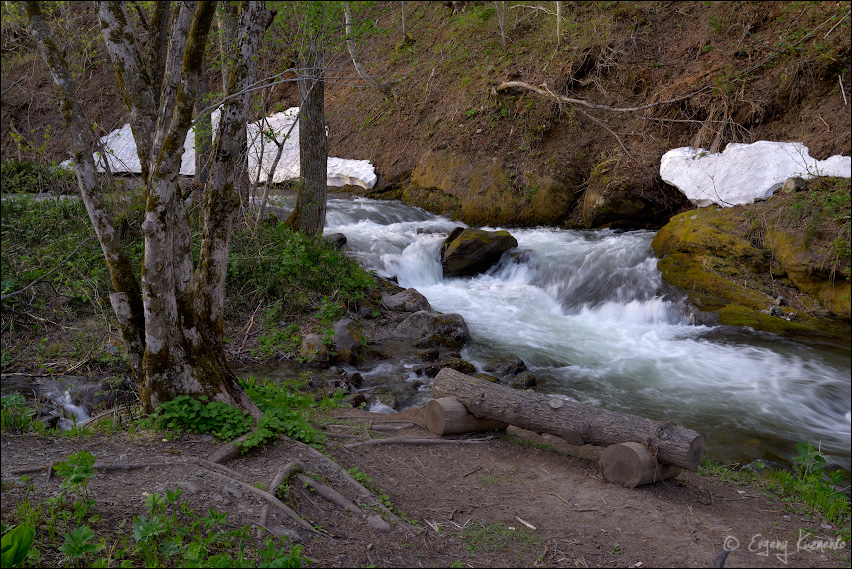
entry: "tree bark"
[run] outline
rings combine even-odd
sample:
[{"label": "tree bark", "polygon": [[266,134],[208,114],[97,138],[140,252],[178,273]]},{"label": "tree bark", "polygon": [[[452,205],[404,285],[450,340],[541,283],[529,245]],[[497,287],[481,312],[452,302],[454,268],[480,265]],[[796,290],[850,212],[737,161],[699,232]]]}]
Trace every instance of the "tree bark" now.
[{"label": "tree bark", "polygon": [[[194,178],[195,186],[203,192],[209,175],[213,133],[212,132],[212,122],[210,114],[206,113],[194,126],[195,153],[195,173]],[[207,78],[207,65],[205,60],[202,69],[198,92],[196,97],[195,110],[196,115],[207,106],[206,98],[209,90],[209,84]]]},{"label": "tree bark", "polygon": [[296,208],[292,216],[291,227],[310,235],[320,235],[324,228],[327,204],[327,162],[328,156],[324,117],[324,63],[323,48],[317,41],[311,47],[311,53],[298,79],[298,85],[301,98],[299,127],[300,143],[300,165],[301,185],[299,189]]},{"label": "tree bark", "polygon": [[697,432],[677,426],[670,422],[656,421],[632,415],[615,412],[575,403],[554,397],[527,391],[521,391],[462,374],[450,368],[443,368],[433,380],[433,398],[455,397],[476,417],[501,421],[540,433],[545,432],[558,436],[575,437],[575,433],[580,435],[584,443],[602,446],[625,442],[635,442],[647,446],[654,454],[659,463],[696,470],[704,451],[704,439]]},{"label": "tree bark", "polygon": [[82,199],[102,249],[116,295],[121,295],[120,303],[122,310],[116,313],[125,343],[129,352],[133,377],[138,386],[142,381],[141,352],[130,354],[130,350],[142,346],[145,326],[141,290],[134,274],[130,260],[110,219],[104,201],[97,184],[96,169],[92,154],[93,138],[91,128],[83,123],[83,113],[75,95],[75,82],[68,71],[67,64],[49,33],[49,29],[37,2],[24,2],[31,32],[38,45],[39,52],[49,68],[56,90],[60,108],[68,133],[68,139]]},{"label": "tree bark", "polygon": [[160,100],[160,94],[159,83],[164,75],[166,58],[168,51],[171,8],[171,1],[166,0],[154,3],[154,10],[148,31],[149,35],[146,58],[149,63],[148,73],[154,87],[155,103],[159,108]]},{"label": "tree bark", "polygon": [[467,412],[467,410],[459,401],[452,397],[431,400],[426,406],[424,412],[424,422],[427,429],[431,432],[439,436],[496,430],[505,430],[508,426],[505,422],[477,418]]},{"label": "tree bark", "polygon": [[682,470],[678,467],[659,463],[650,449],[641,444],[632,442],[614,444],[606,448],[599,461],[604,480],[611,483],[617,483],[629,488],[650,484],[677,476]]}]

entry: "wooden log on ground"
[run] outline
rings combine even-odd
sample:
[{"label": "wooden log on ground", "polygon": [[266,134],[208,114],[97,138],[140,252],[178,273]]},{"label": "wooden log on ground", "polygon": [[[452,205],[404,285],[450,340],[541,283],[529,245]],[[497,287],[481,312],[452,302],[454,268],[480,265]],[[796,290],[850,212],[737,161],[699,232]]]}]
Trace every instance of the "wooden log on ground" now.
[{"label": "wooden log on ground", "polygon": [[599,462],[604,480],[611,483],[617,483],[629,488],[640,486],[671,478],[680,474],[682,468],[659,463],[650,449],[641,444],[632,442],[610,445],[604,452]]},{"label": "wooden log on ground", "polygon": [[705,446],[703,437],[695,431],[677,426],[670,422],[652,420],[638,416],[615,412],[572,402],[559,398],[528,391],[521,391],[462,374],[450,368],[444,368],[434,377],[433,398],[454,397],[475,417],[501,421],[540,433],[544,432],[558,436],[579,434],[584,443],[607,447],[616,443],[635,442],[647,446],[655,456],[659,463],[695,470],[702,458]]},{"label": "wooden log on ground", "polygon": [[482,419],[472,416],[459,401],[452,397],[443,397],[429,402],[425,408],[425,425],[429,431],[439,436],[496,430],[504,430],[508,427],[508,423],[487,419]]}]

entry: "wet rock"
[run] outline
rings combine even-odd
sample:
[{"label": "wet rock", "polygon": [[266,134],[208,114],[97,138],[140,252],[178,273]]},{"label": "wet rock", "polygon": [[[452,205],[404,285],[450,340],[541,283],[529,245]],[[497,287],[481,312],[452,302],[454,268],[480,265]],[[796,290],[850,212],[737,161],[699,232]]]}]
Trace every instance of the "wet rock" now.
[{"label": "wet rock", "polygon": [[327,347],[319,336],[315,334],[306,334],[303,338],[300,350],[300,356],[311,363],[323,364],[329,361],[329,352]]},{"label": "wet rock", "polygon": [[516,375],[504,377],[501,382],[506,384],[511,387],[517,389],[534,389],[537,384],[535,375],[530,372],[526,371]]},{"label": "wet rock", "polygon": [[453,239],[454,231],[445,242],[446,248],[442,253],[442,264],[444,277],[468,276],[478,274],[486,271],[498,261],[505,252],[517,246],[517,240],[506,231],[487,231],[471,228],[466,228]]},{"label": "wet rock", "polygon": [[525,363],[518,357],[510,354],[502,357],[501,358],[485,367],[485,371],[498,377],[503,377],[511,375],[516,375],[527,370]]},{"label": "wet rock", "polygon": [[432,308],[427,299],[414,288],[409,288],[402,292],[382,297],[386,307],[391,310],[406,312],[432,311]]},{"label": "wet rock", "polygon": [[428,349],[418,350],[414,355],[421,361],[430,362],[437,361],[439,357],[439,350],[434,348],[430,348]]},{"label": "wet rock", "polygon": [[497,376],[490,375],[486,373],[479,373],[474,375],[476,376],[474,377],[488,381],[492,383],[496,383],[499,382],[499,378],[495,377]]},{"label": "wet rock", "polygon": [[674,187],[664,183],[655,172],[656,164],[653,167],[635,164],[629,161],[612,158],[596,166],[590,174],[583,204],[583,219],[586,228],[638,228],[657,227],[666,223],[672,212],[687,203],[687,198]]},{"label": "wet rock", "polygon": [[392,393],[388,392],[379,392],[374,395],[375,400],[393,409],[397,409],[397,400],[396,396]]},{"label": "wet rock", "polygon": [[360,388],[363,382],[363,378],[361,374],[357,372],[353,372],[349,377],[350,383],[353,387]]},{"label": "wet rock", "polygon": [[[421,348],[430,348],[439,345],[453,345],[457,347],[467,342],[470,338],[469,330],[462,316],[454,313],[444,314],[426,311],[418,311],[409,316],[394,329],[394,337],[401,339],[418,340],[415,346]],[[420,340],[426,337],[432,345],[422,345]]]},{"label": "wet rock", "polygon": [[530,249],[524,249],[508,253],[508,258],[514,263],[518,264],[522,264],[528,262],[532,257],[533,251]]},{"label": "wet rock", "polygon": [[355,322],[350,319],[343,319],[333,324],[336,357],[338,361],[349,363],[358,359],[364,351],[364,347],[363,338]]},{"label": "wet rock", "polygon": [[343,403],[351,406],[357,408],[361,407],[362,405],[366,404],[367,400],[366,396],[362,393],[352,393],[343,399]]},{"label": "wet rock", "polygon": [[343,248],[347,244],[347,239],[345,235],[341,233],[331,233],[333,234],[324,235],[323,238],[336,249],[339,250]]}]

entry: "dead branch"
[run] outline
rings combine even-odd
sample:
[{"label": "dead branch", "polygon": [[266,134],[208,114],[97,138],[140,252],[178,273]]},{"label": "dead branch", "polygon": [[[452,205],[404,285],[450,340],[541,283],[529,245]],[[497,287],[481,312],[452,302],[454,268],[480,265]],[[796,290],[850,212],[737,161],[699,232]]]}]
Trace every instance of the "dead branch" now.
[{"label": "dead branch", "polygon": [[615,107],[594,103],[581,99],[577,99],[554,93],[543,84],[543,88],[534,86],[522,81],[508,81],[500,84],[496,90],[500,91],[512,88],[520,88],[527,89],[542,95],[554,98],[558,101],[573,104],[585,106],[590,108],[606,110],[613,112],[633,112],[647,109],[653,107],[685,100],[707,91],[711,86],[706,86],[687,95],[636,107]]},{"label": "dead branch", "polygon": [[478,444],[490,442],[493,437],[481,439],[425,439],[401,437],[395,437],[384,439],[373,439],[366,441],[344,445],[345,448],[352,448],[360,446],[366,446],[384,444],[401,444],[424,445],[430,445],[434,444],[438,445],[447,444]]}]

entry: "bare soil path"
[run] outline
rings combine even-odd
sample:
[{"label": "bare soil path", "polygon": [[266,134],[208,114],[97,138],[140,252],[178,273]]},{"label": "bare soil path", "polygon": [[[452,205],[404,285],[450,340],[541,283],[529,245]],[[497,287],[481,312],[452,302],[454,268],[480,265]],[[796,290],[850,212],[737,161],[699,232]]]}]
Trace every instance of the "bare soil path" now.
[{"label": "bare soil path", "polygon": [[[292,478],[287,503],[322,533],[302,536],[305,553],[323,567],[424,567],[447,566],[482,567],[593,567],[710,567],[724,546],[738,545],[727,558],[725,567],[849,567],[849,544],[840,549],[804,550],[822,540],[832,540],[832,532],[815,519],[789,512],[777,498],[764,495],[758,490],[690,472],[664,483],[629,490],[603,482],[597,464],[600,448],[575,447],[510,427],[508,434],[477,445],[421,445],[399,444],[344,447],[354,442],[383,437],[435,438],[421,426],[423,409],[416,407],[388,417],[355,409],[336,409],[325,418],[329,454],[343,469],[358,468],[388,497],[394,509],[423,531],[413,531],[398,524],[386,531],[322,498]],[[116,527],[123,520],[144,513],[143,492],[164,494],[166,489],[183,489],[183,497],[195,511],[227,511],[229,524],[257,526],[265,501],[194,460],[208,457],[222,445],[209,437],[185,434],[168,441],[161,433],[119,434],[73,438],[2,435],[2,470],[7,481],[9,471],[55,463],[80,450],[89,450],[103,463],[168,463],[134,470],[101,470],[88,486],[103,527]],[[290,442],[282,442],[226,463],[247,485],[269,484],[280,467],[295,459],[350,500],[357,501],[357,493],[315,455]],[[43,472],[33,473],[31,499],[44,499],[58,493],[60,478]],[[4,520],[26,493],[22,485],[4,486],[2,505]],[[403,430],[389,434],[367,429],[388,419],[415,423]],[[264,526],[274,532],[295,524],[272,509]]]}]

